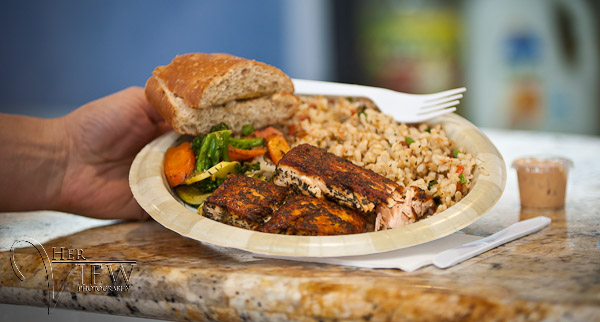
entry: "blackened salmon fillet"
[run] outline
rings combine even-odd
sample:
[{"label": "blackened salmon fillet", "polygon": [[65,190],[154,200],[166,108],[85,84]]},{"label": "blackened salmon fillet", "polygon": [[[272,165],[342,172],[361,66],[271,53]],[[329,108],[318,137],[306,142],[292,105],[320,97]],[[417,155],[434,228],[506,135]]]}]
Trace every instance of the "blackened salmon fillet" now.
[{"label": "blackened salmon fillet", "polygon": [[277,186],[271,183],[241,175],[231,174],[205,201],[203,207],[203,213],[205,217],[234,226],[252,230],[256,230],[267,221],[270,220],[273,213],[286,198],[290,192],[288,188]]},{"label": "blackened salmon fillet", "polygon": [[363,233],[367,222],[361,214],[353,210],[339,205],[333,202],[299,194],[295,194],[289,196],[283,205],[273,213],[272,219],[266,223],[260,230],[264,232],[294,235],[335,235]]},{"label": "blackened salmon fillet", "polygon": [[231,175],[205,200],[202,211],[204,216],[223,223],[242,228],[272,233],[302,235],[334,235],[360,233],[364,231],[366,222],[361,214],[330,201],[317,199],[312,197],[296,194],[286,187],[281,187],[269,182],[241,175]]},{"label": "blackened salmon fillet", "polygon": [[418,187],[411,187],[407,189],[393,181],[374,172],[354,164],[323,149],[307,144],[302,144],[288,151],[278,163],[273,180],[276,185],[289,187],[296,191],[321,199],[326,198],[345,206],[355,209],[365,214],[376,212],[375,230],[397,227],[411,223],[422,217],[433,205],[433,199]]}]

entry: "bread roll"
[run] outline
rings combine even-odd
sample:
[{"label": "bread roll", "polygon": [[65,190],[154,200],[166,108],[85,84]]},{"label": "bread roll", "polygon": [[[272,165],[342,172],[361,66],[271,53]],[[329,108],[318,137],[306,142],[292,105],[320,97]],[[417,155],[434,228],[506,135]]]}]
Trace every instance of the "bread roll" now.
[{"label": "bread roll", "polygon": [[145,92],[148,100],[171,125],[175,131],[182,134],[197,135],[207,132],[212,126],[220,122],[225,122],[235,133],[239,133],[243,125],[250,124],[257,128],[276,123],[292,116],[299,104],[299,99],[292,94],[294,89],[291,79],[280,70],[263,63],[226,54],[211,54],[196,53],[177,56],[169,65],[157,67],[147,82]]}]

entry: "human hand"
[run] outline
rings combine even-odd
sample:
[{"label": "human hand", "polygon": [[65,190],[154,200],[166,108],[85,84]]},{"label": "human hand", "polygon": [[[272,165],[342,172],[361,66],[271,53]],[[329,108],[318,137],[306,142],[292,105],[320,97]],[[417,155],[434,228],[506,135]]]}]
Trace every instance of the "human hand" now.
[{"label": "human hand", "polygon": [[58,204],[61,210],[96,218],[115,219],[144,219],[149,217],[133,198],[128,182],[129,169],[136,154],[149,142],[171,128],[146,100],[143,88],[132,87],[84,105],[62,119],[67,139],[66,146],[66,165],[62,182],[58,195]]}]

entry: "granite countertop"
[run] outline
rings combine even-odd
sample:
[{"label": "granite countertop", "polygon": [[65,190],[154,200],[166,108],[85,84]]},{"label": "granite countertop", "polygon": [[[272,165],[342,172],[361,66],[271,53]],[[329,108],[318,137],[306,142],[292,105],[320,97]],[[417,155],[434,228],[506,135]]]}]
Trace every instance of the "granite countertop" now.
[{"label": "granite countertop", "polygon": [[[305,321],[340,320],[390,321],[409,320],[600,320],[600,167],[596,159],[600,154],[600,138],[594,137],[511,131],[484,130],[503,155],[508,167],[519,156],[535,153],[553,153],[569,157],[576,164],[569,177],[566,208],[558,211],[524,211],[520,208],[515,171],[509,168],[505,192],[492,210],[462,232],[485,237],[517,221],[541,215],[552,218],[551,225],[538,232],[494,249],[447,269],[428,266],[414,272],[388,269],[369,269],[258,258],[247,252],[214,246],[183,237],[152,221],[119,223],[89,219],[67,214],[45,212],[0,214],[0,302],[36,306],[52,306],[85,311],[173,320],[266,321],[292,320]],[[52,278],[46,279],[48,265],[34,247],[16,249],[12,264],[10,248],[14,240],[25,240],[16,246],[41,243],[50,258],[79,261],[75,263],[52,263]],[[95,268],[82,259],[103,263]],[[25,279],[21,281],[14,269],[16,265]]]}]

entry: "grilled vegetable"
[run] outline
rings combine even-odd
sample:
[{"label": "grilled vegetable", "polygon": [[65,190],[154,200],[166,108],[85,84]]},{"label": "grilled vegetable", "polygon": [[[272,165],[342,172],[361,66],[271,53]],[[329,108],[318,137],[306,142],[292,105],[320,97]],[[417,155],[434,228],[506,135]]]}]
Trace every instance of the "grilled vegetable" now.
[{"label": "grilled vegetable", "polygon": [[236,168],[239,162],[235,161],[231,162],[223,161],[212,167],[207,170],[197,172],[185,179],[185,184],[189,185],[209,178],[213,180],[217,178],[224,179],[228,174],[236,172]]},{"label": "grilled vegetable", "polygon": [[226,130],[229,130],[229,127],[223,122],[220,123],[216,125],[211,128],[210,132],[214,132]]},{"label": "grilled vegetable", "polygon": [[217,179],[213,180],[209,178],[208,178],[198,182],[194,183],[193,186],[195,187],[203,193],[211,193],[217,189],[225,180],[226,179]]},{"label": "grilled vegetable", "polygon": [[177,146],[167,149],[164,159],[164,170],[170,187],[174,187],[184,183],[185,179],[194,169],[194,163],[195,157],[189,142],[184,142]]},{"label": "grilled vegetable", "polygon": [[229,130],[219,130],[221,131],[212,132],[206,135],[202,142],[196,163],[196,170],[199,171],[206,170],[211,167],[222,161],[228,161],[229,157],[226,148],[229,144],[230,138],[232,132]]},{"label": "grilled vegetable", "polygon": [[211,146],[211,141],[215,139],[214,135],[208,134],[203,140],[201,146],[196,162],[196,171],[201,171],[205,170],[209,168],[209,165],[207,159],[207,155],[210,144]]},{"label": "grilled vegetable", "polygon": [[249,137],[264,138],[266,139],[268,136],[275,135],[283,136],[283,133],[277,129],[273,127],[270,126],[263,129],[255,131],[251,134],[250,133]]},{"label": "grilled vegetable", "polygon": [[247,124],[242,127],[242,134],[243,136],[247,136],[254,132],[255,130],[253,125],[251,124]]},{"label": "grilled vegetable", "polygon": [[432,186],[438,184],[438,181],[436,180],[431,180],[430,182],[429,180],[428,186],[428,190],[430,190]]},{"label": "grilled vegetable", "polygon": [[249,171],[255,171],[260,170],[260,162],[257,162],[253,163],[244,163],[240,168],[239,172],[240,174],[244,174]]},{"label": "grilled vegetable", "polygon": [[269,154],[269,156],[274,163],[277,164],[284,154],[288,152],[290,148],[284,137],[281,135],[272,135],[267,137],[267,147]]},{"label": "grilled vegetable", "polygon": [[358,116],[359,119],[361,115],[361,114],[365,116],[366,119],[366,115],[367,116],[365,111],[366,107],[364,106],[362,106],[359,111],[357,116]]},{"label": "grilled vegetable", "polygon": [[261,138],[248,138],[242,139],[234,138],[230,138],[229,141],[229,145],[233,146],[240,149],[251,149],[255,147],[259,147],[263,145],[263,139]]},{"label": "grilled vegetable", "polygon": [[228,149],[229,160],[234,161],[242,161],[249,160],[257,156],[264,155],[267,151],[267,149],[263,147],[254,148],[249,150],[237,148],[229,144]]},{"label": "grilled vegetable", "polygon": [[194,137],[191,144],[191,147],[195,155],[198,155],[200,151],[202,144],[203,141],[205,136],[204,135],[200,135],[195,137]]},{"label": "grilled vegetable", "polygon": [[210,196],[210,193],[205,193],[201,191],[201,190],[194,186],[186,185],[175,187],[175,191],[182,200],[188,204],[196,206],[202,204],[207,197]]},{"label": "grilled vegetable", "polygon": [[229,130],[225,130],[221,131],[213,132],[215,136],[215,147],[211,155],[211,165],[215,165],[221,161],[229,161],[224,159],[229,157],[226,151],[224,154],[224,150],[227,150],[228,142],[229,142],[229,138],[232,132]]}]

